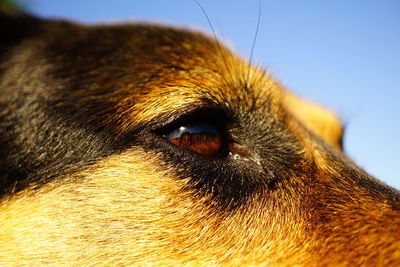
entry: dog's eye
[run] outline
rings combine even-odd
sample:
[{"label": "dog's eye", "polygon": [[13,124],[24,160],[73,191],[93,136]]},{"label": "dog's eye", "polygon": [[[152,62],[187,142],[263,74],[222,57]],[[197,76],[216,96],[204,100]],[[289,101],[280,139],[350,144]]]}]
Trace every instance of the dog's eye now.
[{"label": "dog's eye", "polygon": [[223,145],[223,141],[221,131],[214,125],[210,123],[195,123],[193,124],[183,125],[164,134],[164,137],[169,139],[173,143],[177,145],[202,155],[210,157],[215,157],[219,155],[221,151]]}]

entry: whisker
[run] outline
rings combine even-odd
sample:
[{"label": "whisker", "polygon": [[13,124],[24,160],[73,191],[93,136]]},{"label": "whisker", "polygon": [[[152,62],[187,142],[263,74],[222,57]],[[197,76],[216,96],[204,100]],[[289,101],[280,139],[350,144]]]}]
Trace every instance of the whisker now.
[{"label": "whisker", "polygon": [[257,24],[255,34],[253,40],[250,56],[249,61],[249,66],[246,80],[245,81],[245,86],[248,87],[249,87],[250,74],[253,57],[254,51],[255,46],[259,30],[260,23],[261,19],[261,9],[262,11],[261,4],[261,0],[259,0],[259,6]]},{"label": "whisker", "polygon": [[217,37],[214,29],[210,19],[205,10],[202,6],[197,0],[193,0],[198,6],[202,11],[209,25],[213,35],[214,41],[216,42],[219,52],[221,55],[224,62],[225,67],[229,75],[232,76],[232,74],[230,70],[229,65],[227,62],[225,57],[220,43]]}]

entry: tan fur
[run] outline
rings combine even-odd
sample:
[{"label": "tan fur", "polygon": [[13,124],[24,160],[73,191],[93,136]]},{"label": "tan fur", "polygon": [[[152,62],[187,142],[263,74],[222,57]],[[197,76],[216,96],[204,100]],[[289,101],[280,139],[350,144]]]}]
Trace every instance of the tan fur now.
[{"label": "tan fur", "polygon": [[[116,125],[116,136],[123,136],[137,125],[155,120],[161,115],[167,117],[176,111],[199,105],[203,99],[222,105],[240,114],[262,117],[265,113],[290,132],[288,139],[301,146],[299,153],[303,160],[300,164],[301,172],[290,171],[290,177],[277,182],[275,187],[257,191],[243,204],[232,209],[225,209],[209,194],[202,194],[190,186],[190,176],[176,178],[176,166],[164,161],[161,153],[138,146],[133,146],[87,165],[82,171],[55,179],[38,189],[28,188],[2,199],[0,206],[0,266],[70,265],[75,266],[131,266],[211,266],[215,265],[238,266],[311,266],[400,265],[400,212],[392,207],[394,202],[378,189],[380,182],[366,178],[374,186],[363,185],[365,173],[353,165],[339,149],[342,129],[336,116],[322,108],[295,97],[261,69],[252,67],[211,40],[198,37],[203,41],[184,44],[199,56],[175,59],[174,66],[185,70],[180,72],[172,68],[160,66],[158,78],[148,82],[143,72],[144,90],[137,90],[137,85],[122,81],[116,84],[95,84],[88,91],[99,90],[98,86],[116,88],[109,97],[90,98],[87,103],[108,103],[111,110],[105,110],[100,123],[105,126]],[[268,129],[264,120],[256,122]]]},{"label": "tan fur", "polygon": [[316,133],[328,143],[333,146],[337,148],[341,149],[340,141],[343,135],[343,132],[340,121],[335,114],[322,107],[318,105],[310,103],[307,101],[300,98],[289,92],[285,94],[284,102],[290,112],[301,121],[311,130]]},{"label": "tan fur", "polygon": [[[156,166],[160,164],[156,156],[134,148],[126,153],[108,158],[74,177],[66,177],[62,183],[50,184],[36,193],[22,192],[13,198],[3,201],[0,216],[3,223],[0,235],[0,264],[9,266],[23,263],[27,265],[65,264],[77,266],[96,265],[104,266],[115,265],[179,265],[201,266],[218,265],[281,265],[290,266],[297,265],[314,266],[343,264],[345,258],[354,256],[347,253],[348,247],[336,247],[333,240],[321,241],[310,230],[313,226],[297,211],[302,209],[301,204],[290,199],[293,192],[285,192],[285,198],[276,199],[273,195],[253,199],[251,204],[233,213],[221,213],[208,207],[207,199],[195,199],[190,192],[182,193],[185,180],[178,181],[171,178],[169,173],[156,171]],[[380,244],[398,236],[384,236],[376,229],[364,226],[359,233],[368,239],[354,242],[371,242],[371,249],[379,248]],[[377,250],[372,257],[361,258],[355,257],[348,264],[385,263],[394,263]],[[355,230],[351,217],[359,215],[350,212],[343,220],[343,225],[338,225],[331,231],[339,231],[338,240],[344,233]],[[367,212],[371,217],[375,217],[372,203],[367,198],[358,203],[361,213]],[[386,251],[394,257],[400,257],[398,246],[394,244]],[[290,190],[301,191],[302,184]],[[352,250],[355,255],[363,251]],[[377,213],[385,213],[380,208]],[[378,224],[379,220],[370,218]],[[346,245],[355,248],[351,243]],[[281,188],[281,193],[287,189]]]},{"label": "tan fur", "polygon": [[[206,199],[193,199],[190,193],[184,194],[180,190],[185,181],[172,180],[168,173],[155,172],[154,166],[160,165],[155,156],[136,149],[107,159],[78,175],[86,178],[82,181],[77,177],[66,178],[62,184],[50,185],[34,194],[23,192],[18,197],[3,203],[0,218],[3,223],[0,239],[3,248],[0,252],[1,264],[16,262],[15,260],[37,264],[68,263],[74,265],[86,265],[97,263],[102,265],[134,263],[138,265],[149,263],[164,265],[189,264],[201,264],[205,265],[221,263],[228,264],[259,264],[263,262],[273,264],[280,262],[294,262],[306,253],[306,247],[298,245],[304,240],[303,221],[296,215],[294,206],[280,206],[286,213],[285,218],[281,218],[278,211],[261,210],[260,203],[255,202],[252,206],[233,214],[220,214],[204,205]],[[279,252],[284,248],[292,248],[291,256]],[[274,236],[274,242],[258,238],[266,235]],[[265,258],[265,251],[269,251],[274,257]]]}]

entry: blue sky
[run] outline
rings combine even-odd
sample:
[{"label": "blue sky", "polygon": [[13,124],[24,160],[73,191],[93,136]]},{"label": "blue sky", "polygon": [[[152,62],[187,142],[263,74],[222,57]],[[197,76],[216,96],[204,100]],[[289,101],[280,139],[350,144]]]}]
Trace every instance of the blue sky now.
[{"label": "blue sky", "polygon": [[[400,0],[357,0],[347,1],[343,0],[329,1],[311,0],[297,1],[293,0],[273,1],[262,0],[262,15],[253,60],[270,71],[287,87],[301,96],[329,107],[341,117],[346,126],[345,150],[352,159],[370,173],[389,184],[400,189],[399,161],[400,143],[399,138],[400,124]],[[109,22],[129,20],[152,21],[203,29],[209,31],[209,26],[204,15],[193,0],[120,0],[106,1],[100,0],[70,1],[52,0],[27,0],[29,9],[32,13],[45,17],[63,17],[86,23]],[[258,9],[258,0],[198,0],[206,11],[218,35],[230,44],[234,50],[244,56],[249,57],[257,23]]]}]

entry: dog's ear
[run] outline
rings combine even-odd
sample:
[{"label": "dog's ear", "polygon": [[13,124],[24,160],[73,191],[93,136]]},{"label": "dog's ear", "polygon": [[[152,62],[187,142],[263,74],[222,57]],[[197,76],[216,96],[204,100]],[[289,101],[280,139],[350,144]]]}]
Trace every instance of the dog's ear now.
[{"label": "dog's ear", "polygon": [[344,131],[340,121],[336,115],[332,112],[318,105],[309,102],[300,98],[289,92],[286,92],[284,99],[284,104],[289,112],[301,122],[305,126],[316,134],[326,142],[331,145],[339,149],[343,149],[342,144],[343,131]]},{"label": "dog's ear", "polygon": [[13,11],[8,11],[0,9],[0,55],[4,53],[7,49],[21,42],[23,39],[28,38],[38,32],[38,27],[41,21],[41,20],[20,11],[15,10]]}]

